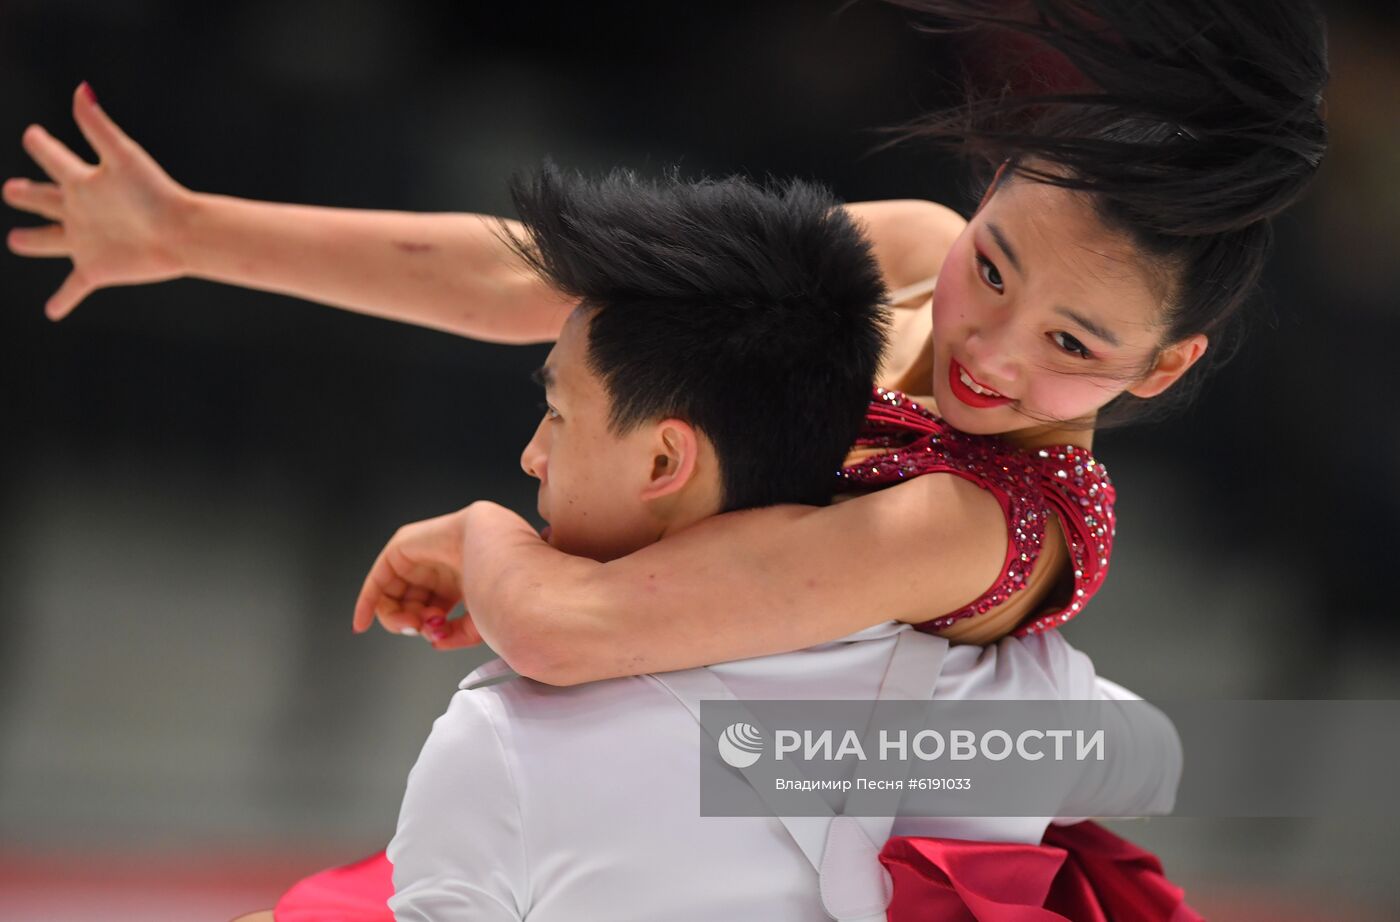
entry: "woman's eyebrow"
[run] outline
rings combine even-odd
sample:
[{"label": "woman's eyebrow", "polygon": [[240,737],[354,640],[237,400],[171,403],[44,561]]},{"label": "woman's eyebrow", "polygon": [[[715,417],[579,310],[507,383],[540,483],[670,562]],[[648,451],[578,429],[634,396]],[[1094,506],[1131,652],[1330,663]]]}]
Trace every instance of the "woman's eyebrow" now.
[{"label": "woman's eyebrow", "polygon": [[1113,332],[1085,316],[1067,307],[1057,306],[1055,310],[1075,323],[1088,332],[1111,346],[1116,347],[1120,346],[1120,340]]},{"label": "woman's eyebrow", "polygon": [[544,365],[531,372],[531,380],[545,390],[553,389],[555,378],[553,370],[548,365]]},{"label": "woman's eyebrow", "polygon": [[1015,251],[1000,228],[996,224],[988,222],[986,226],[990,235],[1005,254],[1008,260],[1018,273],[1025,276],[1024,270]]}]

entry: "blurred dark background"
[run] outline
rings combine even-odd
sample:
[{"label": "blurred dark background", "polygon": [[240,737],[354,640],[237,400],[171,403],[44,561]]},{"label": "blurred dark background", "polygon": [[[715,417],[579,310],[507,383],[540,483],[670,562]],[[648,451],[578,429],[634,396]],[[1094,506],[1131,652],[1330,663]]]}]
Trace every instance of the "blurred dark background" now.
[{"label": "blurred dark background", "polygon": [[[530,513],[534,495],[516,460],[536,421],[538,398],[527,377],[546,349],[492,346],[195,280],[99,292],[58,326],[41,313],[68,264],[0,255],[0,380],[5,444],[0,466],[0,917],[7,919],[215,919],[267,905],[297,874],[381,848],[391,834],[404,777],[434,716],[486,651],[436,655],[419,640],[349,633],[350,608],[367,567],[395,526],[487,497]],[[849,200],[924,197],[968,209],[968,177],[959,166],[914,145],[877,152],[879,132],[939,103],[956,74],[948,42],[911,30],[906,14],[876,3],[536,4],[298,0],[220,4],[12,0],[0,12],[0,176],[41,175],[18,146],[23,127],[35,121],[86,153],[68,110],[73,87],[88,79],[109,113],[183,185],[245,197],[354,207],[506,213],[506,177],[550,155],[564,166],[809,177]],[[1115,573],[1093,607],[1067,631],[1104,674],[1149,697],[1400,697],[1393,570],[1400,499],[1400,437],[1395,426],[1400,275],[1400,28],[1394,8],[1331,4],[1331,149],[1309,198],[1285,218],[1249,345],[1175,421],[1103,434],[1096,446],[1120,487]],[[1400,834],[1386,820],[1158,821],[1125,825],[1216,918],[1387,918],[1400,901],[1393,870]],[[37,221],[7,209],[10,225]]]}]

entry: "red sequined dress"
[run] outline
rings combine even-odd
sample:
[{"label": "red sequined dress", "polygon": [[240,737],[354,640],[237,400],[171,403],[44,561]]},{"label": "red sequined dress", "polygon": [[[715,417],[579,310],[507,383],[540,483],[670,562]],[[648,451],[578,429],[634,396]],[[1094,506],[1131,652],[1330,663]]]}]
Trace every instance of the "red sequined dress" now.
[{"label": "red sequined dress", "polygon": [[[1102,584],[1108,565],[1114,531],[1114,490],[1104,468],[1088,451],[1067,445],[1027,453],[998,438],[963,434],[901,393],[876,388],[857,446],[883,451],[839,472],[842,491],[871,490],[930,473],[951,473],[973,481],[995,495],[1006,516],[1010,541],[1000,576],[980,599],[960,610],[918,626],[930,631],[997,606],[1021,589],[1042,548],[1049,514],[1057,515],[1070,549],[1073,574],[1071,597],[1028,618],[1014,632],[1020,636],[1057,627],[1077,614]],[[1155,857],[1092,822],[1065,827],[1051,826],[1042,845],[1033,846],[918,837],[891,837],[879,856],[895,887],[887,918],[893,922],[972,920],[979,922],[1193,922],[1200,919],[1183,901],[1182,892],[1168,881]],[[392,892],[392,867],[383,852],[354,864],[327,870],[299,882],[282,897],[274,911],[276,922],[392,922],[386,903]]]},{"label": "red sequined dress", "polygon": [[1100,588],[1108,568],[1115,526],[1115,492],[1104,466],[1085,450],[1068,444],[1026,452],[997,437],[964,434],[898,391],[876,388],[856,447],[884,449],[879,453],[839,472],[844,491],[875,489],[929,473],[949,473],[968,479],[992,493],[1004,512],[1010,538],[999,579],[977,600],[962,609],[917,625],[929,632],[1000,605],[1025,586],[1027,577],[1040,554],[1050,513],[1056,514],[1069,546],[1073,569],[1071,597],[1023,622],[1013,633],[1016,637],[1047,630],[1072,619]]}]

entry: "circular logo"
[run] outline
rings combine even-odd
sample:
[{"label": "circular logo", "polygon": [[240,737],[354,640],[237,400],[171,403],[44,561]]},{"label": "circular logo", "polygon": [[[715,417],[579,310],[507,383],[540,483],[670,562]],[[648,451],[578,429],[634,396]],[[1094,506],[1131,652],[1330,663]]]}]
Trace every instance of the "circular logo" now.
[{"label": "circular logo", "polygon": [[762,755],[764,741],[762,733],[759,729],[748,723],[734,723],[727,727],[718,741],[718,748],[722,759],[732,767],[742,769],[754,765]]}]

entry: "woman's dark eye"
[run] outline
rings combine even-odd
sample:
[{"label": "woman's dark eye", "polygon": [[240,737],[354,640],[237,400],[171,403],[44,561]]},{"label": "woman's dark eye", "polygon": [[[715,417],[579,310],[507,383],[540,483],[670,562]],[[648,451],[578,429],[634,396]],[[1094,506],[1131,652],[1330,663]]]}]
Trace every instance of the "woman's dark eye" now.
[{"label": "woman's dark eye", "polygon": [[982,255],[977,255],[978,272],[984,282],[990,287],[999,292],[1004,291],[1004,282],[998,268]]},{"label": "woman's dark eye", "polygon": [[546,402],[541,402],[539,405],[540,410],[542,411],[546,418],[551,420],[560,418],[557,410],[556,410]]},{"label": "woman's dark eye", "polygon": [[1077,355],[1085,359],[1092,358],[1091,354],[1085,346],[1072,335],[1062,332],[1051,333],[1052,340],[1064,351]]}]

